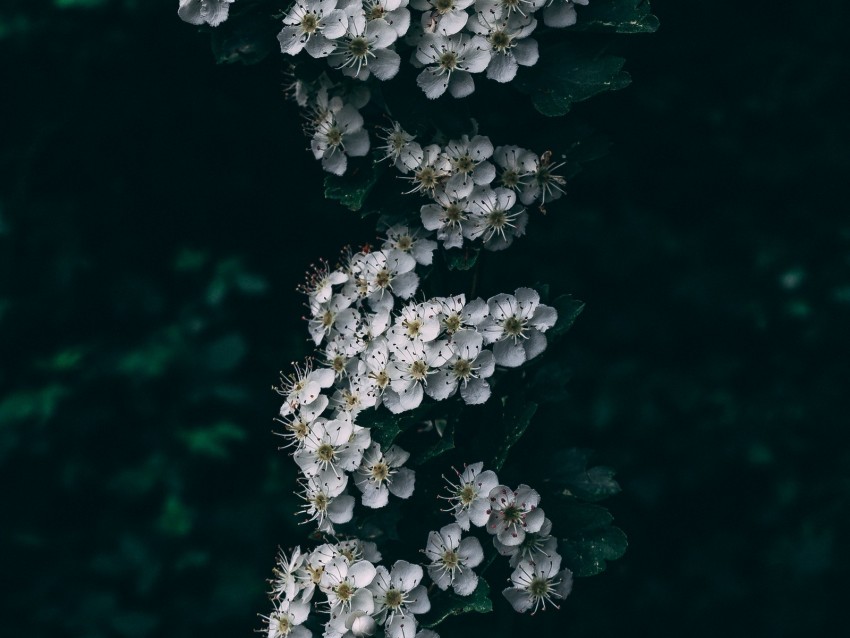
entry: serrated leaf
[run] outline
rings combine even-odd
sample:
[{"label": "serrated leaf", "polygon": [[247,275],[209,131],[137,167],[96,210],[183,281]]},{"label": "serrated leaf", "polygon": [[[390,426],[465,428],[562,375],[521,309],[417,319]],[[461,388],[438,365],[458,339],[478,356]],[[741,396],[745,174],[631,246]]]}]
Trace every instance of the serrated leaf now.
[{"label": "serrated leaf", "polygon": [[589,450],[570,448],[555,455],[550,475],[552,483],[561,490],[565,495],[574,496],[586,501],[599,501],[619,493],[622,489],[614,478],[615,470],[604,466],[587,467],[591,454]]},{"label": "serrated leaf", "polygon": [[568,113],[574,103],[582,101],[604,91],[622,89],[630,83],[630,76],[622,70],[625,60],[619,57],[605,54],[574,43],[559,43],[540,53],[542,62],[516,82],[518,89],[530,94],[535,108],[543,115],[554,117]]},{"label": "serrated leaf", "polygon": [[585,305],[583,301],[573,299],[571,295],[562,295],[555,299],[551,305],[558,311],[558,318],[556,324],[549,331],[549,336],[560,336],[564,334],[571,328],[575,321],[584,309]]},{"label": "serrated leaf", "polygon": [[608,0],[604,2],[594,2],[587,6],[579,8],[577,22],[571,29],[578,31],[627,33],[651,33],[656,31],[659,26],[658,18],[651,13],[649,0]]},{"label": "serrated leaf", "polygon": [[461,248],[459,249],[449,249],[444,252],[446,263],[449,270],[457,270],[462,271],[469,270],[475,266],[481,250],[477,248]]},{"label": "serrated leaf", "polygon": [[344,206],[353,211],[357,211],[361,209],[367,197],[377,182],[385,168],[383,164],[368,162],[366,166],[352,168],[351,163],[346,175],[341,176],[329,175],[324,178],[324,194],[326,198],[340,202]]},{"label": "serrated leaf", "polygon": [[497,471],[501,470],[510,450],[519,440],[526,430],[538,408],[538,404],[523,397],[511,397],[506,402],[505,408],[502,419],[502,432],[498,435],[500,441],[497,446],[497,451],[488,466]]},{"label": "serrated leaf", "polygon": [[479,578],[478,585],[470,596],[462,597],[448,591],[444,592],[438,591],[430,595],[431,603],[431,610],[425,615],[421,617],[421,625],[426,628],[433,628],[451,616],[470,612],[487,613],[493,611],[492,602],[489,596],[490,588],[486,580]]},{"label": "serrated leaf", "polygon": [[561,529],[567,529],[567,534],[560,539],[559,550],[562,556],[562,564],[570,569],[575,576],[582,577],[594,576],[607,568],[607,561],[618,559],[624,555],[628,544],[626,535],[622,530],[612,525],[613,518],[604,507],[573,502],[561,518]]}]

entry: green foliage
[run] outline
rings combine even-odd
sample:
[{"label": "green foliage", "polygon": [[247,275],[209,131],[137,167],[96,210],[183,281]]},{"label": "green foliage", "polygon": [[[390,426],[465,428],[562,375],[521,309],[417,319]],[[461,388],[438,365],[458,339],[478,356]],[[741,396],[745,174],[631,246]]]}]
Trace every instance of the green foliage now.
[{"label": "green foliage", "polygon": [[558,453],[554,458],[551,475],[551,480],[554,486],[562,489],[562,493],[567,496],[574,496],[585,501],[596,502],[615,495],[621,491],[619,484],[614,480],[615,471],[609,467],[599,466],[588,468],[587,464],[592,453],[588,450],[573,448]]},{"label": "green foliage", "polygon": [[604,507],[571,501],[563,508],[556,533],[560,536],[559,549],[562,555],[562,564],[572,570],[575,576],[582,577],[593,576],[605,570],[607,561],[615,560],[623,556],[628,545],[626,536],[620,529],[612,525],[613,517]]},{"label": "green foliage", "polygon": [[653,33],[658,29],[659,25],[658,17],[652,15],[649,0],[608,0],[604,2],[591,2],[588,6],[579,8],[579,19],[574,27],[576,31],[605,32],[613,32],[625,34],[644,33]]},{"label": "green foliage", "polygon": [[326,198],[340,202],[344,206],[353,211],[357,211],[361,209],[366,199],[386,169],[385,164],[368,161],[353,163],[347,174],[341,177],[333,175],[327,175],[324,180],[324,194]]},{"label": "green foliage", "polygon": [[496,471],[501,470],[511,449],[521,438],[530,424],[538,408],[538,404],[527,400],[522,394],[503,398],[504,407],[499,427],[491,430],[490,435],[497,443],[495,452],[487,466]]},{"label": "green foliage", "polygon": [[477,264],[481,249],[469,247],[467,248],[450,249],[442,251],[445,259],[446,265],[449,270],[456,270],[461,271],[470,270]]},{"label": "green foliage", "polygon": [[540,61],[527,73],[520,75],[515,82],[520,90],[530,95],[535,108],[545,116],[562,116],[569,112],[573,104],[586,100],[602,92],[621,89],[627,86],[631,80],[629,74],[622,70],[625,60],[620,57],[606,54],[604,48],[582,42],[561,42],[542,51]]},{"label": "green foliage", "polygon": [[450,591],[440,591],[435,589],[430,593],[431,611],[421,617],[422,627],[433,628],[452,616],[469,612],[486,613],[493,611],[493,604],[490,598],[490,588],[485,578],[480,578],[476,589],[470,596],[462,597],[457,595]]},{"label": "green foliage", "polygon": [[229,448],[231,443],[244,441],[246,437],[245,431],[236,424],[225,421],[221,421],[209,427],[186,430],[178,432],[178,436],[183,440],[191,454],[218,459],[227,459],[230,454]]},{"label": "green foliage", "polygon": [[555,325],[549,330],[549,335],[555,337],[559,337],[565,334],[571,328],[578,317],[584,309],[585,303],[579,300],[573,299],[571,295],[562,295],[555,299],[551,304],[558,312],[558,319]]}]

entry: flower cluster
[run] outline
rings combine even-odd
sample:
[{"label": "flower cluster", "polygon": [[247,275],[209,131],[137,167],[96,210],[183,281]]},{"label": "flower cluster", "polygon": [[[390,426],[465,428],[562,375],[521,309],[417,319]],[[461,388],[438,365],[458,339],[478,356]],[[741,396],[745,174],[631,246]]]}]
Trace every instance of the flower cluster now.
[{"label": "flower cluster", "polygon": [[[382,249],[347,255],[343,265],[332,271],[325,263],[316,268],[303,289],[308,297],[308,329],[329,371],[325,373],[336,387],[330,400],[335,414],[354,418],[362,409],[384,405],[395,414],[419,407],[425,395],[441,401],[458,393],[467,404],[484,403],[491,395],[488,380],[497,366],[516,367],[540,354],[546,347],[545,333],[558,318],[554,308],[541,303],[537,292],[529,288],[518,288],[513,295],[500,294],[487,299],[467,300],[464,294],[413,301],[419,282],[415,266],[431,264],[436,243],[402,225],[390,226]],[[396,308],[396,297],[403,302]]]},{"label": "flower cluster", "polygon": [[487,78],[503,83],[513,81],[519,66],[533,66],[538,60],[538,44],[530,37],[537,25],[536,13],[542,10],[543,20],[548,27],[564,27],[575,23],[575,4],[587,4],[587,0],[296,0],[283,17],[283,27],[278,36],[282,53],[295,56],[304,51],[313,58],[326,58],[330,66],[348,77],[365,80],[372,76],[382,81],[391,80],[398,72],[402,56],[396,50],[406,46],[412,49],[410,63],[421,70],[416,81],[428,98],[435,99],[447,91],[455,98],[465,97],[476,90],[472,74],[485,73]]},{"label": "flower cluster", "polygon": [[540,303],[537,291],[520,287],[513,295],[503,294],[467,302],[464,295],[407,302],[396,310],[395,298],[410,299],[418,289],[417,264],[430,264],[436,244],[432,240],[418,238],[402,225],[389,228],[383,249],[348,254],[342,266],[332,270],[325,261],[316,266],[302,289],[307,295],[310,314],[308,329],[315,344],[323,349],[324,366],[313,369],[311,361],[283,377],[277,390],[284,398],[279,419],[295,461],[303,474],[301,481],[304,514],[324,532],[333,534],[335,525],[352,520],[355,498],[347,491],[353,481],[365,507],[380,508],[387,505],[390,494],[405,500],[414,492],[415,472],[403,466],[410,454],[395,445],[385,449],[371,439],[370,429],[356,424],[360,411],[384,405],[395,414],[419,407],[425,395],[441,401],[458,393],[467,404],[481,404],[491,396],[488,380],[497,365],[516,367],[541,353],[547,347],[544,332],[554,325],[558,315],[553,308]]},{"label": "flower cluster", "polygon": [[460,595],[467,590],[471,581],[477,577],[464,571],[465,567],[475,567],[480,561],[480,544],[477,551],[469,539],[460,540],[461,530],[469,530],[470,526],[483,527],[493,536],[493,544],[500,554],[508,557],[514,570],[511,576],[512,586],[504,590],[503,594],[518,613],[532,610],[532,614],[548,604],[558,607],[554,600],[562,600],[571,592],[573,574],[567,569],[560,570],[561,557],[557,552],[557,541],[551,534],[552,524],[539,506],[540,498],[538,493],[526,485],[520,485],[515,491],[499,483],[497,476],[492,470],[483,470],[483,463],[478,462],[466,467],[463,472],[458,472],[456,482],[449,480],[448,495],[442,497],[450,503],[448,509],[455,517],[456,522],[430,534],[426,553],[433,563],[428,567],[429,574],[440,588],[445,589],[451,584]]},{"label": "flower cluster", "polygon": [[480,135],[451,140],[444,146],[433,144],[422,146],[396,122],[391,128],[383,129],[382,159],[390,162],[410,184],[409,193],[419,193],[432,201],[420,208],[421,221],[425,229],[434,232],[445,248],[460,248],[466,240],[481,240],[485,249],[501,250],[510,246],[515,238],[524,234],[529,215],[523,207],[538,203],[542,207],[545,203],[559,198],[564,192],[565,179],[555,172],[564,163],[554,163],[549,151],[541,156],[517,146],[494,146],[488,137]]},{"label": "flower cluster", "polygon": [[[424,576],[422,568],[402,560],[396,561],[390,570],[378,563],[382,558],[374,543],[357,539],[326,543],[305,554],[298,546],[288,555],[281,551],[278,556],[270,596],[274,606],[273,612],[265,618],[268,638],[309,638],[313,633],[302,625],[315,610],[327,614],[323,634],[325,638],[359,638],[373,635],[381,625],[387,638],[439,638],[435,632],[428,630],[417,631],[416,615],[429,611],[430,605],[427,590],[420,582]],[[325,598],[317,602],[315,595],[317,591]]]}]

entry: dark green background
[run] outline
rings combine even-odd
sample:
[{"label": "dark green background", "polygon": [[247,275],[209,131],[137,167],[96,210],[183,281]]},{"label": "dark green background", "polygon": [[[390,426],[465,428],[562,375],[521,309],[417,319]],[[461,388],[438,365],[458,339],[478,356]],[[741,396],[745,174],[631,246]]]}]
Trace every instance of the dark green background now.
[{"label": "dark green background", "polygon": [[[281,368],[306,352],[297,283],[308,262],[373,238],[375,224],[322,199],[320,170],[307,151],[297,110],[282,97],[282,64],[276,55],[253,67],[214,65],[206,36],[176,19],[176,0],[17,0],[0,7],[0,47],[3,124],[0,142],[0,433],[2,620],[3,635],[131,636],[250,635],[266,605],[263,594],[276,546],[300,543],[304,532],[292,520],[294,465],[276,450],[270,430],[280,400],[268,390]],[[444,625],[443,638],[494,627],[543,635],[764,636],[818,635],[838,627],[847,589],[847,534],[850,276],[850,219],[847,215],[849,10],[838,0],[779,7],[776,2],[714,3],[657,0],[652,4],[663,25],[656,35],[620,38],[633,85],[578,105],[566,120],[584,122],[613,141],[611,152],[571,181],[569,198],[532,222],[525,249],[537,260],[513,260],[510,285],[546,280],[588,302],[560,355],[571,367],[568,409],[535,422],[514,457],[514,473],[548,445],[591,447],[600,462],[615,467],[624,492],[606,504],[631,539],[628,553],[599,577],[580,581],[562,611],[529,619],[501,613]]]}]

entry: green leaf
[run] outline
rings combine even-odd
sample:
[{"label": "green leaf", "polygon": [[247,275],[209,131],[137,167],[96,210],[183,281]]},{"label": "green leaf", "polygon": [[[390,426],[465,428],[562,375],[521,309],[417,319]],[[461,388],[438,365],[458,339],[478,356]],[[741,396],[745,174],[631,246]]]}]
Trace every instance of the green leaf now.
[{"label": "green leaf", "polygon": [[490,588],[486,580],[479,578],[478,585],[471,595],[462,597],[448,591],[444,592],[439,591],[431,595],[431,610],[425,615],[421,617],[421,625],[426,628],[433,628],[451,616],[470,612],[487,613],[493,611],[492,602],[489,596]]},{"label": "green leaf", "polygon": [[0,426],[21,421],[32,419],[42,422],[46,421],[52,417],[61,400],[71,393],[66,387],[58,384],[53,384],[37,390],[29,390],[13,392],[0,400]]},{"label": "green leaf", "polygon": [[454,423],[449,421],[438,441],[423,451],[412,460],[410,465],[417,467],[455,448],[454,435]]},{"label": "green leaf", "polygon": [[397,436],[403,431],[402,420],[405,417],[395,415],[384,409],[365,411],[358,416],[358,424],[370,428],[372,441],[379,443],[384,451],[392,444]]},{"label": "green leaf", "polygon": [[627,548],[627,538],[623,531],[612,525],[613,518],[605,508],[599,506],[572,502],[561,519],[561,529],[567,529],[567,534],[560,540],[559,551],[562,556],[562,564],[572,570],[573,574],[578,577],[586,577],[595,575],[605,570],[608,561],[617,559],[623,556]]},{"label": "green leaf", "polygon": [[157,522],[157,526],[162,533],[169,536],[184,536],[191,531],[193,524],[193,514],[177,495],[172,494],[167,497]]},{"label": "green leaf", "polygon": [[526,430],[538,408],[538,404],[521,396],[507,398],[502,419],[502,431],[495,455],[488,466],[497,471],[501,470],[510,450],[519,440]]},{"label": "green leaf", "polygon": [[325,177],[324,184],[325,189],[324,194],[326,198],[337,201],[352,211],[357,211],[361,209],[367,197],[386,168],[384,164],[370,162],[366,165],[353,168],[349,164],[349,170],[346,175],[342,176],[329,175]]},{"label": "green leaf", "polygon": [[446,263],[449,270],[458,270],[462,271],[469,270],[474,267],[478,259],[481,250],[477,248],[461,248],[459,249],[449,249],[444,252]]},{"label": "green leaf", "polygon": [[585,305],[583,301],[573,299],[571,295],[562,295],[555,299],[552,304],[558,312],[558,318],[555,326],[549,330],[550,336],[560,336],[564,334],[571,328],[575,321],[584,309]]},{"label": "green leaf", "polygon": [[258,63],[262,60],[277,47],[276,33],[279,29],[277,22],[261,11],[247,11],[237,15],[235,11],[228,20],[212,30],[211,41],[212,52],[218,63],[231,63],[240,62],[247,65]]},{"label": "green leaf", "polygon": [[548,116],[560,116],[568,113],[573,104],[587,99],[601,92],[623,88],[630,83],[630,76],[622,70],[625,60],[576,43],[568,42],[548,47],[545,52],[541,52],[541,63],[533,67],[532,71],[515,81],[520,90],[530,94],[535,108],[542,114]]},{"label": "green leaf", "polygon": [[561,489],[563,494],[567,496],[574,496],[586,501],[599,501],[619,493],[622,489],[614,478],[615,470],[604,466],[587,467],[591,454],[589,450],[571,448],[555,454],[553,466],[550,476],[553,484]]},{"label": "green leaf", "polygon": [[651,14],[650,4],[648,0],[608,0],[604,2],[594,2],[587,6],[579,8],[577,23],[571,28],[576,31],[628,33],[651,33],[656,31],[659,26],[658,18]]},{"label": "green leaf", "polygon": [[185,444],[192,454],[219,459],[226,459],[229,455],[229,447],[231,443],[242,441],[246,438],[246,434],[242,428],[230,422],[224,421],[217,423],[210,427],[179,431],[177,435]]}]

